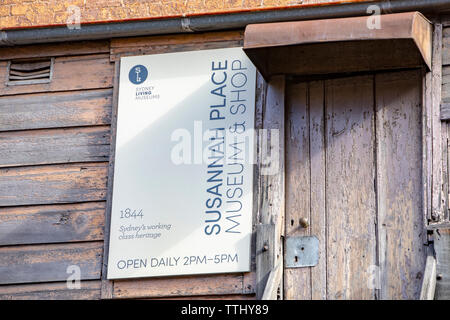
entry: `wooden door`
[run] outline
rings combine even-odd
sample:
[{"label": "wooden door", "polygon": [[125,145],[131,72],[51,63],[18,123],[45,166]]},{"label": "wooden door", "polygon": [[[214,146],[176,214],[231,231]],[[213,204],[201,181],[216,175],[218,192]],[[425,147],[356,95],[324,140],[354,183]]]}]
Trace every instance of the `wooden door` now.
[{"label": "wooden door", "polygon": [[[362,75],[286,84],[286,237],[313,235],[319,239],[319,261],[315,267],[284,268],[284,299],[415,299],[419,297],[425,262],[425,240],[426,232],[423,227],[422,142],[422,79],[420,71],[411,70],[374,74]],[[303,217],[309,220],[309,227],[302,227],[300,221]]]}]

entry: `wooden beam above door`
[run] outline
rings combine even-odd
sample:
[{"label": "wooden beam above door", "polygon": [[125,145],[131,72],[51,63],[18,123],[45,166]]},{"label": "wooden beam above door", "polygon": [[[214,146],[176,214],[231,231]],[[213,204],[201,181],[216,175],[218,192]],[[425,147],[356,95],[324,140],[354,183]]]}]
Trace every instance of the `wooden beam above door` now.
[{"label": "wooden beam above door", "polygon": [[244,50],[257,67],[264,77],[281,74],[309,75],[382,70],[420,67],[425,64],[431,69],[432,25],[420,12],[407,12],[407,13],[332,19],[259,24],[251,24],[246,27],[244,38]]}]

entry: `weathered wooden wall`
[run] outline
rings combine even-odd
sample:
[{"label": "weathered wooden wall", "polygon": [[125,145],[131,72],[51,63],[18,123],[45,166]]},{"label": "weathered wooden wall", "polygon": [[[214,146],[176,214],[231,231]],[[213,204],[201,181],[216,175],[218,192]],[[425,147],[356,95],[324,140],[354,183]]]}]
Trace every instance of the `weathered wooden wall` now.
[{"label": "weathered wooden wall", "polygon": [[[113,66],[110,62],[108,42],[88,43],[32,46],[15,49],[0,48],[0,146],[0,299],[96,299],[100,298],[105,213],[112,99]],[[47,54],[55,58],[54,77],[51,83],[5,87],[6,65],[9,59],[42,57]],[[67,268],[72,265],[79,266],[81,273],[81,289],[70,290],[65,282],[72,273]]]},{"label": "weathered wooden wall", "polygon": [[[426,252],[425,248],[426,234],[423,223],[422,178],[421,162],[422,152],[422,105],[421,101],[422,73],[417,69],[398,72],[381,73],[288,84],[286,98],[287,126],[286,149],[286,237],[315,236],[319,239],[319,261],[315,267],[285,269],[285,294],[288,299],[418,299],[425,267]],[[305,218],[310,222],[310,227],[304,227],[300,221]]]},{"label": "weathered wooden wall", "polygon": [[[443,119],[442,127],[444,140],[443,143],[443,157],[444,167],[447,168],[447,178],[444,183],[446,186],[445,190],[448,192],[450,183],[450,171],[448,170],[450,163],[450,143],[449,139],[450,133],[450,16],[442,19],[442,74],[441,107],[441,119]],[[441,229],[435,236],[435,248],[437,256],[437,272],[438,278],[436,282],[436,290],[435,299],[444,300],[450,300],[450,231],[447,229]],[[441,218],[444,222],[447,221],[447,228],[450,227],[448,223],[450,217],[448,204]],[[450,198],[448,194],[447,203]]]},{"label": "weathered wooden wall", "polygon": [[[0,80],[0,299],[70,299],[195,297],[249,299],[255,298],[255,256],[251,273],[112,281],[106,280],[106,260],[108,234],[109,196],[111,187],[114,149],[110,143],[115,131],[116,88],[120,56],[242,46],[243,31],[187,35],[118,39],[111,42],[107,41],[41,45],[10,48],[0,48],[0,79],[6,79],[7,63],[10,59],[44,57],[55,57],[53,80],[47,84],[7,86]],[[70,275],[67,269],[71,264],[81,268],[81,289],[68,289],[66,282]]]}]

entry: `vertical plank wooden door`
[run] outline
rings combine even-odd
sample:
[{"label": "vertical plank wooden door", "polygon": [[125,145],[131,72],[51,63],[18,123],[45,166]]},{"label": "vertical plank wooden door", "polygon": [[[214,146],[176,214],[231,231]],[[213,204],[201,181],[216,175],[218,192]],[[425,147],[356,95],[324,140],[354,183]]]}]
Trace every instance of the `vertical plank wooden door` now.
[{"label": "vertical plank wooden door", "polygon": [[[286,237],[316,236],[319,240],[319,262],[315,267],[284,268],[284,291],[286,299],[415,299],[419,297],[425,262],[425,240],[426,232],[423,228],[422,193],[422,83],[420,71],[414,70],[345,77],[288,84],[286,88]],[[308,219],[309,227],[301,226],[304,219]]]}]

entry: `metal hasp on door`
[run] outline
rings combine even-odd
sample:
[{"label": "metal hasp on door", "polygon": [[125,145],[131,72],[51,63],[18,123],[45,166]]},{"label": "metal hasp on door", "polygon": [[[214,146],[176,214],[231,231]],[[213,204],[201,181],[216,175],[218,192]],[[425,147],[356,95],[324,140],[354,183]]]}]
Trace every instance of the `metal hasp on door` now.
[{"label": "metal hasp on door", "polygon": [[317,265],[319,258],[319,239],[315,236],[300,236],[298,237],[288,237],[286,240],[285,265],[286,268],[292,268],[311,267]]}]

